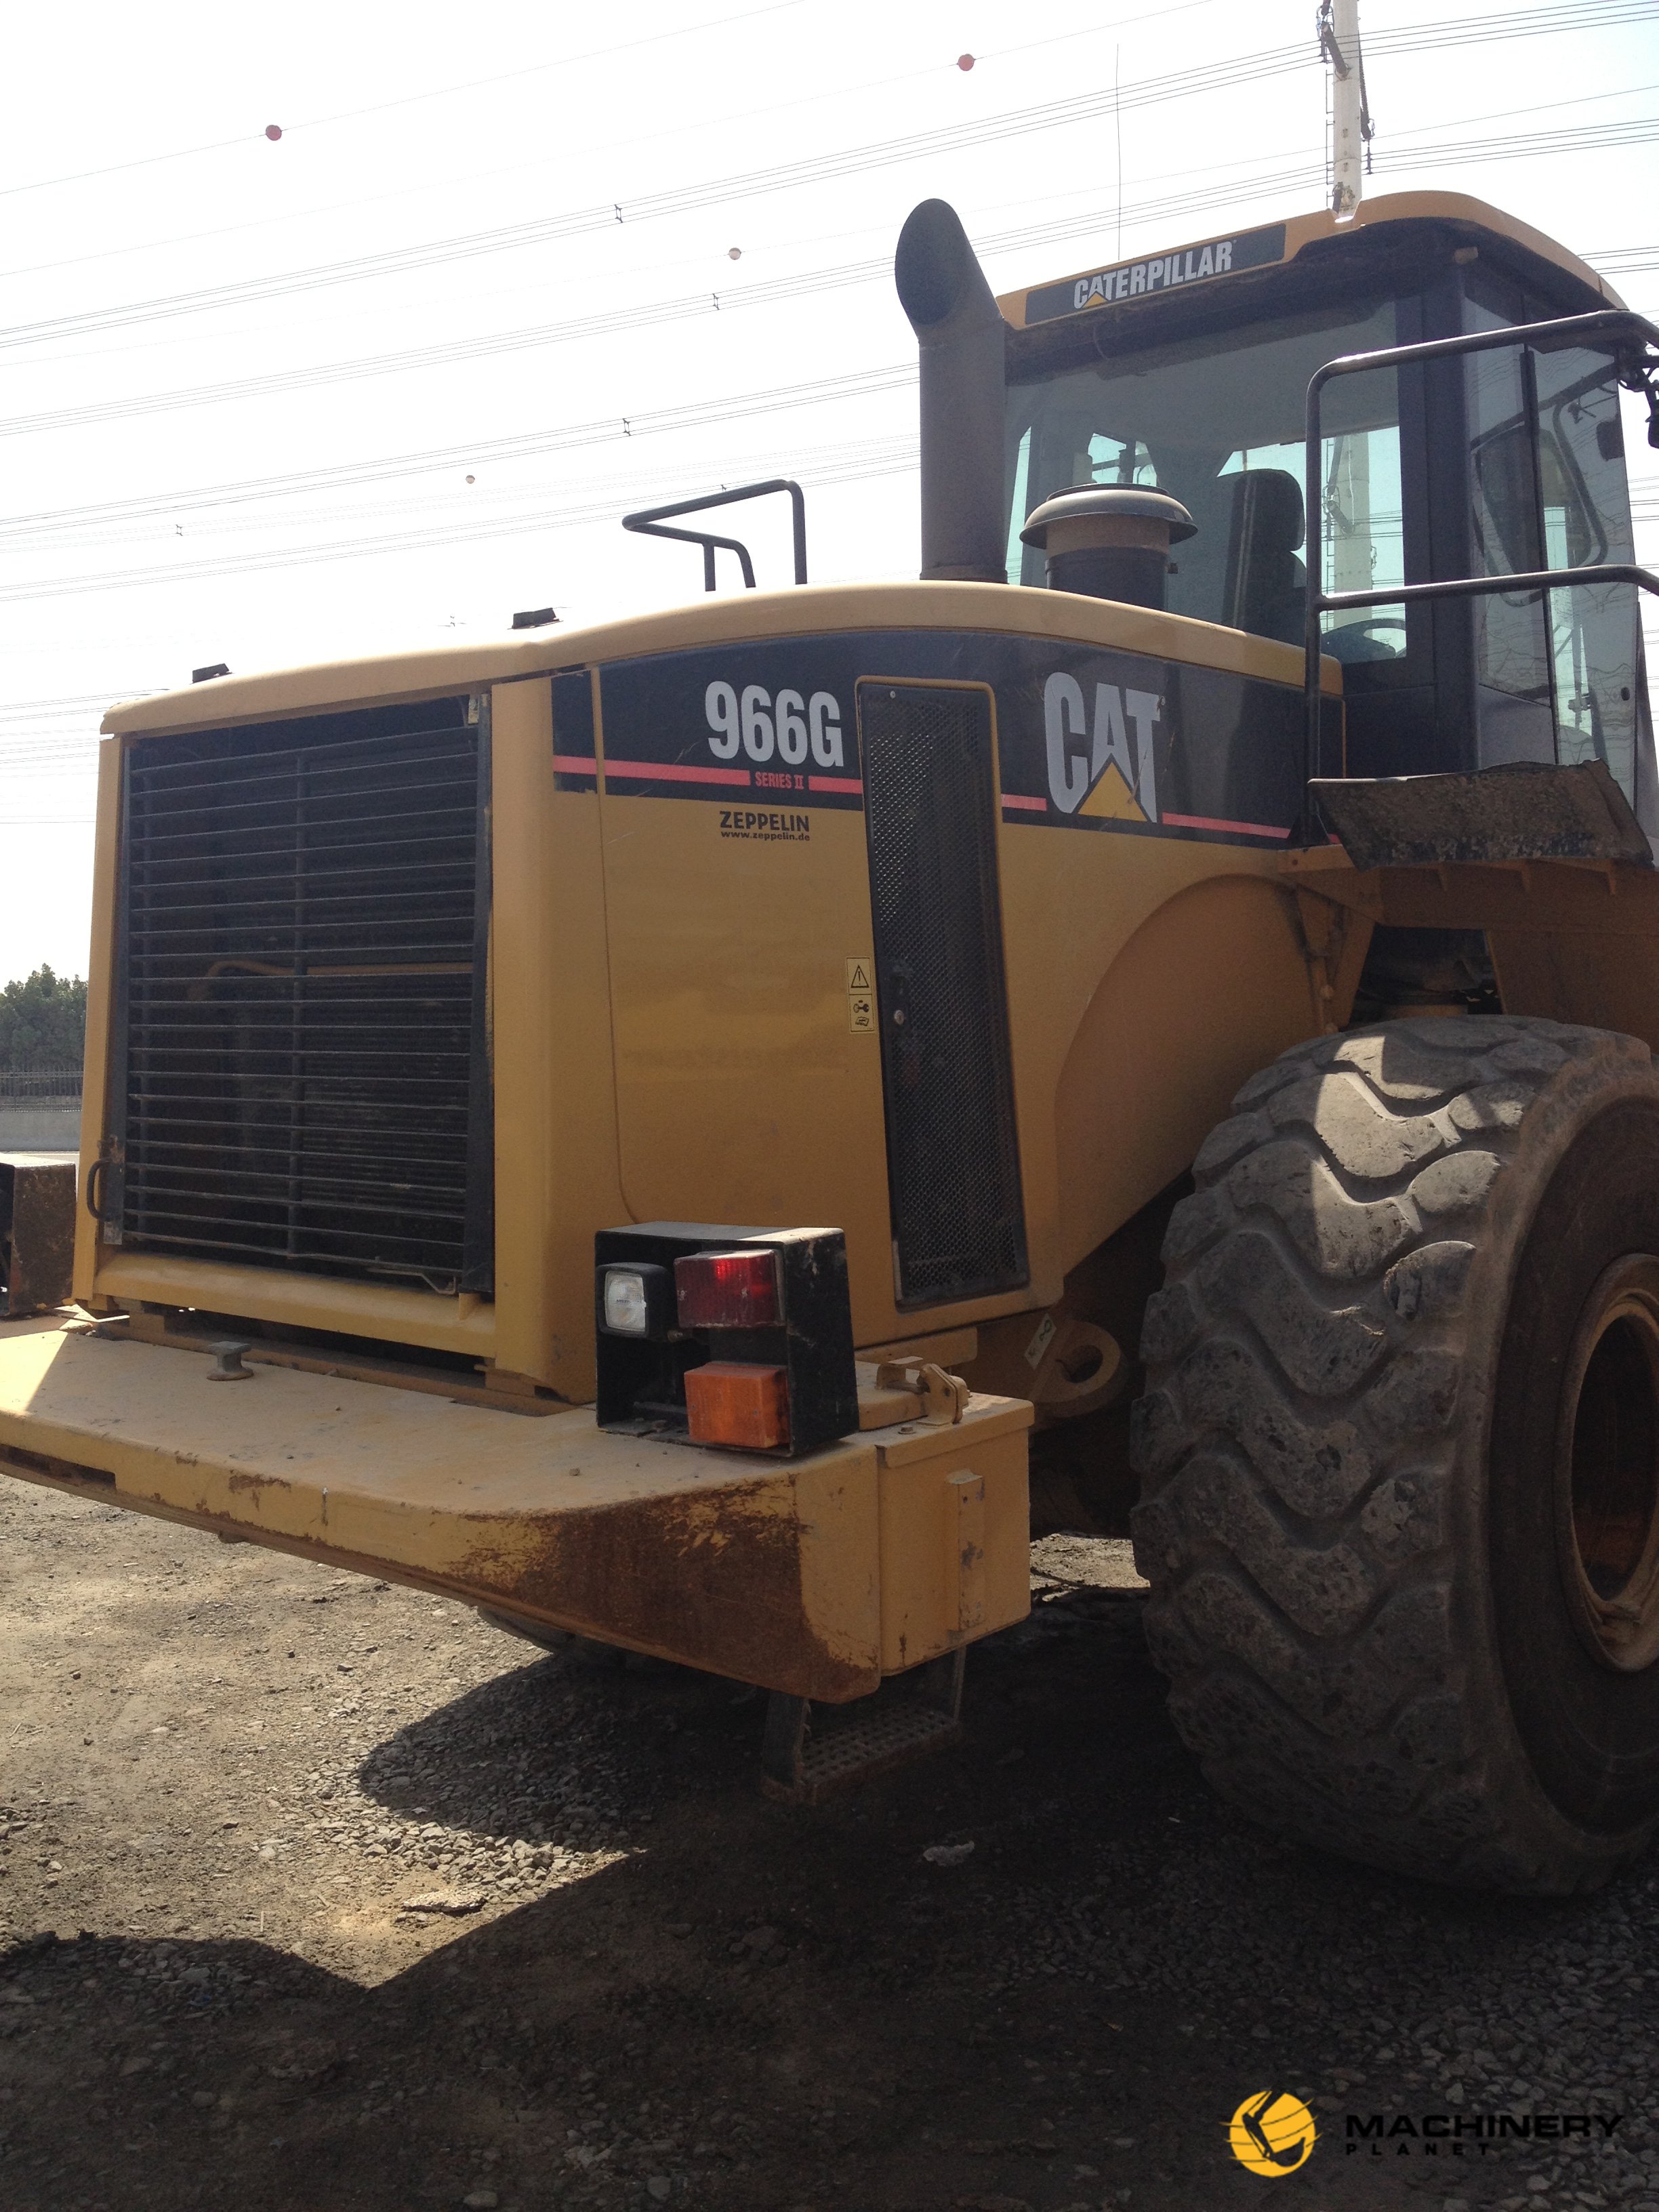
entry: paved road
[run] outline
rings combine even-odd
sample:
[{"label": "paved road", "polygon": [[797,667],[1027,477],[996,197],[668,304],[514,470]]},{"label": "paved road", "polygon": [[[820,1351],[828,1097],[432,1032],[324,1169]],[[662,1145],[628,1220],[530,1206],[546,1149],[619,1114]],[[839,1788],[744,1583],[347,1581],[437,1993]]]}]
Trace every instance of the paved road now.
[{"label": "paved road", "polygon": [[[1251,1830],[1210,1797],[1165,1722],[1120,1547],[1049,1539],[1033,1620],[975,1656],[967,1747],[811,1812],[770,1803],[753,1786],[759,1705],[727,1685],[642,1666],[599,1669],[502,1639],[463,1609],[9,1483],[0,1491],[0,2203],[10,2212],[296,2212],[699,2204],[737,2212],[1176,2211],[1272,2203],[1328,2208],[1659,2207],[1659,1863],[1592,1899],[1543,1905],[1442,1893],[1324,1860]],[[1303,2166],[1258,2179],[1229,2154],[1226,2123],[1243,2099],[1274,2088],[1308,2100],[1320,2133]],[[1498,2112],[1592,2115],[1595,2141],[1504,2142],[1480,2155],[1468,2124]],[[1465,2122],[1463,2157],[1408,2132],[1346,2141],[1347,2117]],[[949,1867],[926,1849],[972,1843]]]}]

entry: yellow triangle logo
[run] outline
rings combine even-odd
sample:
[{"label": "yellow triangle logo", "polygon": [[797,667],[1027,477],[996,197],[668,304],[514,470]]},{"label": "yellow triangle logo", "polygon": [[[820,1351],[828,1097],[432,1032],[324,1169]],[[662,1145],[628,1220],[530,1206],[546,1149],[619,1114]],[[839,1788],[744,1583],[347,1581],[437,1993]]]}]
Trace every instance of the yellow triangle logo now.
[{"label": "yellow triangle logo", "polygon": [[1101,818],[1145,822],[1147,817],[1133,795],[1115,760],[1109,760],[1103,773],[1077,811],[1081,815]]}]

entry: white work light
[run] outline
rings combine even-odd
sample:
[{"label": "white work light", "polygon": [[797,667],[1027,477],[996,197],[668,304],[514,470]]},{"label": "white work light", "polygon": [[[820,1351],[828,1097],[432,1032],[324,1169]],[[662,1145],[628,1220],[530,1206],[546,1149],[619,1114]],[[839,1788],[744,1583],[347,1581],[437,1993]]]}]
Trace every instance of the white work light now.
[{"label": "white work light", "polygon": [[611,1267],[605,1271],[603,1287],[604,1325],[614,1333],[644,1337],[648,1332],[651,1320],[647,1285],[642,1272],[637,1268]]}]

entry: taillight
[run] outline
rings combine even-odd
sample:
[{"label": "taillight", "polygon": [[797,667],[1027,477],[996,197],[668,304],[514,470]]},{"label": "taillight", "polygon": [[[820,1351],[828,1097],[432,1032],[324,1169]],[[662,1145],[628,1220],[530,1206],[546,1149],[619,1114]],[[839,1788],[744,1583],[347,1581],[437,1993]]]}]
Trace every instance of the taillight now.
[{"label": "taillight", "polygon": [[837,1230],[757,1231],[698,1224],[657,1223],[600,1232],[595,1242],[599,1422],[603,1428],[663,1439],[798,1455],[857,1431],[858,1411],[844,1236]]},{"label": "taillight", "polygon": [[693,1443],[763,1450],[776,1449],[790,1442],[787,1376],[784,1368],[715,1360],[688,1370],[684,1378],[690,1436]]},{"label": "taillight", "polygon": [[776,1256],[770,1249],[751,1247],[742,1250],[696,1255],[676,1261],[673,1272],[678,1324],[684,1330],[772,1327],[780,1320]]}]

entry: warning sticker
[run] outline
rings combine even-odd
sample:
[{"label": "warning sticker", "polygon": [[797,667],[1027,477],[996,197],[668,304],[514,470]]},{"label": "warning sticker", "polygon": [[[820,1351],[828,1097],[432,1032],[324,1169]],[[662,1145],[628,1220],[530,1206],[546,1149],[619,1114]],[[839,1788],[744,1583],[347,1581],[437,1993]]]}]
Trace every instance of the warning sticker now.
[{"label": "warning sticker", "polygon": [[845,963],[849,1028],[855,1032],[873,1032],[877,1026],[876,1006],[873,988],[873,960],[868,956],[847,957]]}]

